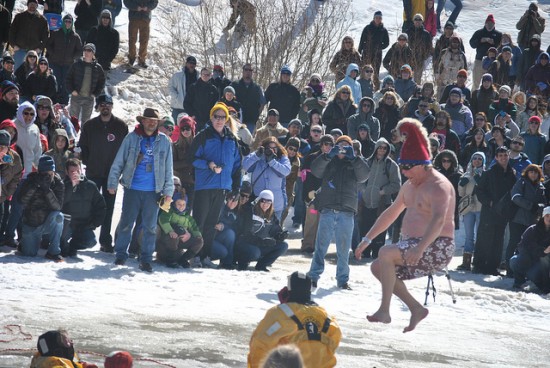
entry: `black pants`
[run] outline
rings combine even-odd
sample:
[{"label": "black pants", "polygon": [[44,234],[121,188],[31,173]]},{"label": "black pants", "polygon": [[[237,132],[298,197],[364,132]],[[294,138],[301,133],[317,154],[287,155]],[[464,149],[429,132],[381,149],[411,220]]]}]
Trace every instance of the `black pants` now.
[{"label": "black pants", "polygon": [[213,241],[215,236],[215,230],[214,226],[218,223],[220,213],[224,205],[226,190],[218,189],[197,190],[195,193],[193,208],[193,216],[202,234],[204,241],[203,247],[200,254],[201,259],[203,259],[210,255]]},{"label": "black pants", "polygon": [[115,204],[116,194],[114,195],[110,194],[107,189],[107,178],[98,178],[88,177],[89,180],[93,181],[101,192],[104,198],[106,205],[106,212],[103,224],[102,224],[100,232],[99,242],[101,245],[105,245],[112,246],[113,240],[111,234],[112,218]]},{"label": "black pants", "polygon": [[497,271],[501,261],[503,246],[505,229],[507,225],[507,221],[490,209],[482,208],[475,247],[473,265],[476,270],[481,273],[490,274]]},{"label": "black pants", "polygon": [[[361,213],[359,223],[360,234],[363,236],[370,230],[378,218],[379,208],[370,208],[364,207],[361,203]],[[363,253],[364,256],[372,256],[375,260],[378,256],[379,249],[385,244],[386,231],[384,231],[373,239],[370,245]]]}]

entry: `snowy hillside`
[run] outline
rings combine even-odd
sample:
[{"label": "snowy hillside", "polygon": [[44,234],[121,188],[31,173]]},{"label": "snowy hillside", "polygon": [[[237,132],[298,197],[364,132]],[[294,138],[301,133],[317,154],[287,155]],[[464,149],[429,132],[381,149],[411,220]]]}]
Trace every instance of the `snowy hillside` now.
[{"label": "snowy hillside", "polygon": [[[286,276],[296,270],[308,271],[311,258],[301,255],[299,233],[292,233],[288,254],[277,261],[269,273],[198,269],[172,270],[155,264],[153,275],[139,272],[135,259],[121,267],[113,266],[114,256],[98,252],[99,246],[63,263],[53,263],[41,257],[30,259],[18,256],[9,248],[0,246],[0,368],[28,367],[38,336],[46,330],[67,327],[84,360],[100,363],[104,360],[100,355],[115,350],[128,350],[137,358],[136,367],[245,367],[250,335],[267,309],[277,304],[277,291],[286,285]],[[392,305],[392,324],[386,325],[368,323],[364,316],[377,310],[381,294],[380,286],[371,273],[367,263],[353,263],[349,282],[354,290],[345,292],[335,287],[335,251],[332,247],[327,266],[313,299],[335,316],[343,331],[343,339],[337,353],[338,367],[492,367],[548,367],[550,356],[548,347],[550,296],[511,291],[512,279],[451,272],[457,303],[452,303],[447,280],[441,275],[435,276],[436,299],[428,298],[429,315],[412,333],[403,334],[402,329],[408,324],[409,312],[396,298]],[[160,92],[167,81],[159,67],[154,65],[136,74],[126,74],[118,67],[108,76],[109,92],[115,96],[114,114],[130,122],[147,106],[156,106],[169,113],[169,106]],[[487,13],[494,13],[497,29],[509,32],[516,38],[515,24],[528,5],[529,1],[507,0],[481,1],[467,0],[457,22],[459,32],[467,42],[472,33],[483,26]],[[381,9],[393,43],[401,26],[402,1],[397,0],[354,0],[352,6],[354,14],[351,31],[356,41],[375,10]],[[157,45],[164,35],[159,33],[161,18],[155,15],[150,52],[163,54]],[[127,13],[125,9],[117,20],[123,51],[127,50]],[[423,301],[427,279],[408,282],[412,294]],[[161,0],[161,10],[184,5],[172,0]],[[457,231],[457,255],[461,253],[464,236],[462,231]],[[550,28],[542,36],[544,49],[550,42]],[[121,196],[118,195],[114,222],[115,226],[119,216]],[[29,341],[11,325],[20,326],[23,331],[32,335]],[[539,4],[542,13],[550,8],[550,2],[545,0]],[[456,256],[448,269],[454,270],[461,260]],[[469,61],[473,60],[473,51],[467,46]],[[65,1],[68,8],[74,7],[75,2]],[[117,61],[125,60],[121,51]],[[451,1],[447,1],[448,10],[452,9]]]}]

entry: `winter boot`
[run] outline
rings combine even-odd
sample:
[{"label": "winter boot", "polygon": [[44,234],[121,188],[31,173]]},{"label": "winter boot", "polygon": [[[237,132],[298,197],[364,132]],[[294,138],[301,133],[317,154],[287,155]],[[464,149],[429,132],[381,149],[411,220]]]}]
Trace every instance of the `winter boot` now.
[{"label": "winter boot", "polygon": [[470,271],[471,269],[471,267],[472,253],[467,253],[466,251],[463,255],[463,260],[462,264],[457,267],[457,270],[462,271]]}]

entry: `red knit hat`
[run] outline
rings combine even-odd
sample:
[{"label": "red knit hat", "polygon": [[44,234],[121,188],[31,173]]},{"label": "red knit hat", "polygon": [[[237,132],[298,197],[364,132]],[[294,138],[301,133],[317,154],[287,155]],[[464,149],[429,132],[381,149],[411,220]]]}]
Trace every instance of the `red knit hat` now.
[{"label": "red knit hat", "polygon": [[193,118],[192,118],[188,116],[185,116],[181,118],[178,125],[179,125],[180,129],[184,128],[185,127],[190,127],[192,132],[192,136],[194,137],[196,133],[196,123]]},{"label": "red knit hat", "polygon": [[105,368],[132,368],[133,364],[133,358],[129,352],[123,351],[114,351],[109,354],[106,358],[104,364]]},{"label": "red knit hat", "polygon": [[534,122],[538,123],[540,125],[542,121],[540,117],[536,115],[532,116],[528,119],[528,121],[529,123]]},{"label": "red knit hat", "polygon": [[494,18],[493,14],[489,14],[486,19],[485,23],[489,22],[496,23]]},{"label": "red knit hat", "polygon": [[400,134],[406,137],[402,146],[399,159],[399,164],[431,164],[431,157],[429,149],[429,143],[426,130],[419,121],[415,119],[405,118],[398,123],[397,128]]}]

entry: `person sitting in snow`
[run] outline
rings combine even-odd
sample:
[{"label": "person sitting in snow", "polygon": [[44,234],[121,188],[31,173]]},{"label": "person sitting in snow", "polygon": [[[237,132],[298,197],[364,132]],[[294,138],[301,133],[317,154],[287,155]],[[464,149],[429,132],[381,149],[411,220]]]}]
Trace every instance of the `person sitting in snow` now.
[{"label": "person sitting in snow", "polygon": [[181,267],[186,268],[190,267],[189,261],[196,256],[203,246],[203,238],[198,226],[194,219],[186,210],[187,202],[186,198],[181,195],[181,192],[174,192],[173,201],[168,212],[161,211],[158,222],[160,229],[158,233],[156,244],[157,259],[168,267],[173,268]]}]

